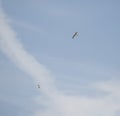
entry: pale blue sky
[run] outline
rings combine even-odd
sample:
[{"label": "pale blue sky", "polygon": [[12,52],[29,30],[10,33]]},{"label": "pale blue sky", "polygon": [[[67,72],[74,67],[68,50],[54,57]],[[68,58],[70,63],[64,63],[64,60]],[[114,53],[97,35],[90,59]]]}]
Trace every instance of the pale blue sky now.
[{"label": "pale blue sky", "polygon": [[[120,81],[120,28],[120,0],[100,0],[102,1],[94,0],[72,0],[68,1],[62,0],[57,1],[55,0],[21,0],[17,1],[13,0],[2,0],[2,7],[7,16],[8,19],[10,19],[11,28],[17,33],[18,38],[26,50],[32,55],[43,65],[50,71],[54,77],[55,83],[56,88],[60,91],[64,93],[75,95],[88,96],[88,98],[92,96],[97,96],[98,97],[108,94],[101,91],[96,90],[94,87],[90,87],[95,83],[108,81],[112,79],[114,81],[119,83]],[[0,55],[0,98],[0,110],[0,116],[16,115],[17,116],[30,116],[37,109],[42,107],[33,100],[34,96],[41,95],[37,90],[36,86],[33,82],[33,79],[23,72],[15,65],[1,52]],[[79,32],[79,37],[73,41],[72,37],[73,33],[77,31]],[[120,115],[117,110],[117,114],[114,114],[110,116],[116,116]],[[14,107],[18,111],[14,113]],[[24,114],[20,114],[21,111]]]}]

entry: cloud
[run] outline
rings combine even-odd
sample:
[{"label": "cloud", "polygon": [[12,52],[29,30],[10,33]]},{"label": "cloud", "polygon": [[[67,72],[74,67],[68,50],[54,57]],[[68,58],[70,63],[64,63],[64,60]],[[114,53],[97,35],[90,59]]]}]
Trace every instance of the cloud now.
[{"label": "cloud", "polygon": [[11,27],[8,21],[9,21],[2,9],[0,9],[0,46],[2,51],[15,63],[18,67],[29,75],[34,78],[35,81],[39,81],[42,83],[40,83],[43,88],[40,89],[43,90],[44,94],[46,91],[46,94],[50,93],[50,91],[53,91],[55,87],[53,87],[54,83],[52,79],[49,78],[51,75],[49,70],[48,70],[42,65],[36,61],[36,59],[27,52],[26,52],[24,48],[21,44],[19,40],[17,35]]},{"label": "cloud", "polygon": [[40,112],[36,112],[38,113],[34,116],[57,116],[55,115],[62,116],[75,116],[73,115],[78,116],[104,116],[108,115],[111,116],[115,116],[115,112],[119,110],[120,106],[120,104],[119,106],[120,100],[117,105],[114,100],[113,98],[113,101],[109,95],[109,97],[101,98],[95,98],[97,99],[83,97],[79,96],[74,96],[60,95],[62,96],[58,96],[54,98],[54,102],[50,104],[52,106],[50,106],[45,110],[47,111]]},{"label": "cloud", "polygon": [[43,33],[43,29],[39,28],[38,27],[31,24],[27,22],[16,20],[11,20],[11,23],[18,26],[31,31],[34,32]]},{"label": "cloud", "polygon": [[31,8],[35,8],[33,10],[35,9],[38,13],[42,12],[46,15],[48,15],[54,17],[66,17],[73,16],[77,16],[77,13],[75,11],[71,10],[71,9],[68,4],[64,5],[65,3],[66,2],[61,3],[61,1],[59,4],[57,0],[57,5],[55,1],[50,1],[48,0],[44,1],[46,0],[42,1],[37,1],[39,0],[36,1],[31,1]]},{"label": "cloud", "polygon": [[40,104],[42,104],[46,107],[44,109],[39,111],[35,112],[34,116],[116,116],[116,112],[120,110],[120,95],[119,91],[120,87],[119,85],[116,85],[116,81],[111,81],[102,83],[98,83],[93,85],[96,90],[108,93],[104,96],[97,98],[92,98],[79,95],[80,96],[68,95],[59,92],[56,88],[55,83],[53,77],[51,73],[45,66],[38,63],[36,59],[26,51],[24,47],[23,47],[17,34],[11,27],[9,23],[9,21],[4,12],[2,8],[0,8],[0,48],[3,53],[12,61],[13,61],[16,66],[23,71],[32,77],[35,82],[40,82],[41,86],[41,92],[43,93],[43,97],[37,95],[35,100]]},{"label": "cloud", "polygon": [[[48,105],[45,111],[41,112],[41,111],[36,112],[35,116],[69,116],[103,116],[118,116],[117,113],[119,110],[120,112],[120,96],[119,91],[120,87],[119,85],[117,86],[110,81],[102,83],[98,83],[92,86],[98,90],[99,91],[106,92],[106,95],[104,96],[93,98],[87,97],[80,95],[79,96],[60,94],[56,96],[54,96],[54,99],[46,104]],[[39,100],[38,98],[38,102],[41,103]],[[107,94],[108,93],[110,94]]]},{"label": "cloud", "polygon": [[106,92],[112,97],[117,98],[114,100],[118,100],[116,99],[120,100],[120,93],[119,88],[120,90],[120,84],[118,80],[117,82],[113,79],[110,80],[106,82],[103,82],[95,84],[94,84],[96,88],[105,92]]}]

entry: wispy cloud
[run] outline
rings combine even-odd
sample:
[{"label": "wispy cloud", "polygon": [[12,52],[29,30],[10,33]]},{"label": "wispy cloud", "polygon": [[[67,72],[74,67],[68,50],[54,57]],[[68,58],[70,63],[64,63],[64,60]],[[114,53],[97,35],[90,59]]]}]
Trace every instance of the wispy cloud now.
[{"label": "wispy cloud", "polygon": [[[4,13],[1,8],[0,13],[0,42],[1,46],[0,46],[2,51],[16,64],[19,68],[28,74],[32,77],[33,77],[35,81],[40,81],[43,88],[40,89],[44,89],[43,92],[48,92],[48,93],[52,90],[54,89],[52,87],[50,90],[50,86],[51,87],[54,85],[52,80],[49,78],[51,74],[50,75],[50,71],[46,69],[43,65],[39,64],[34,57],[29,54],[29,53],[25,51],[24,47],[23,47],[18,39],[17,34],[12,29],[8,23],[8,21]],[[50,84],[52,85],[49,85]]]},{"label": "wispy cloud", "polygon": [[22,27],[23,28],[34,32],[43,33],[44,30],[34,25],[33,25],[30,23],[22,21],[15,19],[17,20],[12,19],[11,22],[12,24],[18,26],[18,27]]},{"label": "wispy cloud", "polygon": [[[94,85],[94,89],[95,88],[99,91],[104,91],[110,94],[106,94],[106,96],[104,96],[97,98],[92,98],[79,95],[80,96],[71,96],[63,94],[62,94],[58,96],[54,96],[54,100],[52,102],[48,102],[49,106],[45,111],[41,112],[38,112],[34,115],[37,116],[57,116],[55,115],[62,116],[96,116],[107,116],[105,115],[113,116],[117,116],[116,112],[120,111],[120,99],[119,94],[120,96],[119,90],[120,86],[114,86],[116,85],[112,83],[112,81],[108,82],[100,83],[98,83]],[[40,102],[39,99],[38,101]],[[97,89],[98,88],[100,89]]]},{"label": "wispy cloud", "polygon": [[35,82],[40,82],[41,86],[41,91],[45,97],[46,98],[42,97],[42,98],[38,96],[36,99],[40,104],[42,103],[46,106],[44,110],[35,112],[35,116],[116,116],[116,111],[120,111],[120,92],[119,94],[120,85],[116,86],[116,80],[115,82],[111,82],[113,81],[96,84],[95,83],[94,89],[95,87],[98,91],[100,90],[109,94],[105,95],[107,96],[96,98],[91,98],[79,95],[79,96],[71,96],[60,93],[56,88],[54,80],[50,71],[44,66],[37,62],[37,60],[25,50],[18,38],[17,33],[12,29],[6,16],[2,8],[0,8],[0,47],[1,51],[13,61],[17,67],[32,77]]}]

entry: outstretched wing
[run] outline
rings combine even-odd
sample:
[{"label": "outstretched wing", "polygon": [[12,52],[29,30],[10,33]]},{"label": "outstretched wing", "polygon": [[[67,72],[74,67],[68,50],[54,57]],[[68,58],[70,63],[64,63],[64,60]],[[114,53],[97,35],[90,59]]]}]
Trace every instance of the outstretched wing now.
[{"label": "outstretched wing", "polygon": [[74,38],[78,33],[79,32],[77,32],[76,31],[72,37],[73,40]]}]

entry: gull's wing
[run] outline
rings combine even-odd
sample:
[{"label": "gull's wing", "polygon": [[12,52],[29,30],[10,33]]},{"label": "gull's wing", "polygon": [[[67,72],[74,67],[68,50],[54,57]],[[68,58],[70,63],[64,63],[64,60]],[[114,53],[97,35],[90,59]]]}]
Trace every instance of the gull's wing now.
[{"label": "gull's wing", "polygon": [[77,32],[76,31],[72,37],[73,40],[74,38],[78,33],[79,32]]}]

